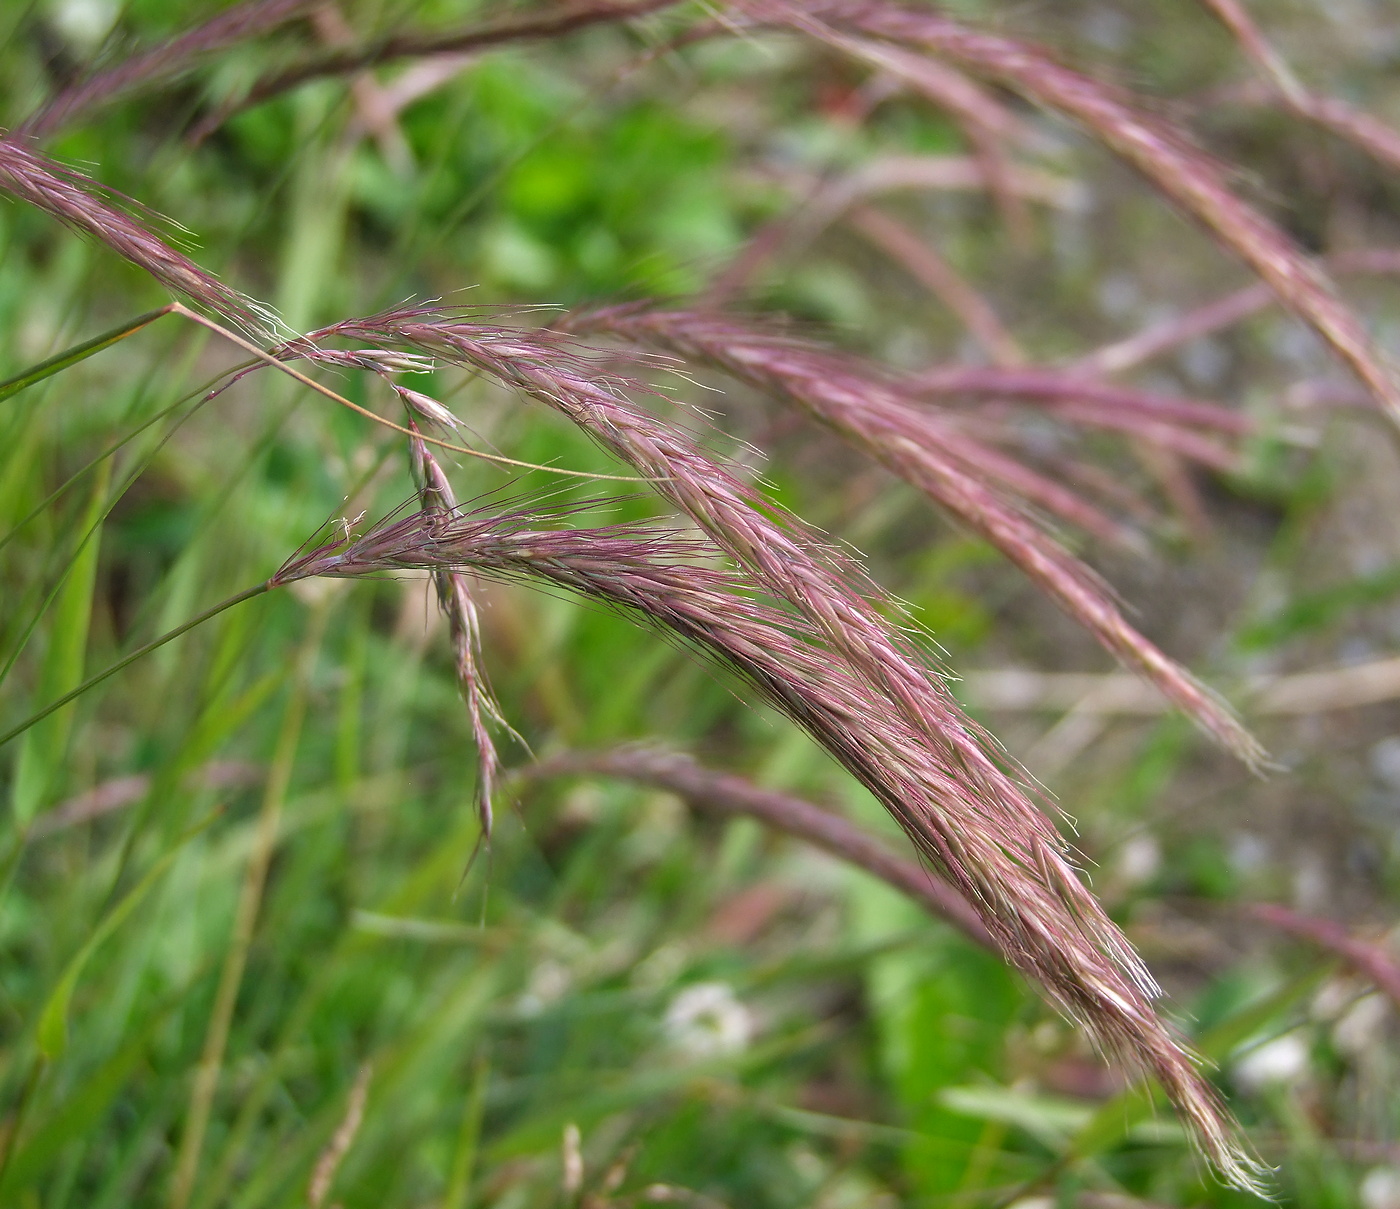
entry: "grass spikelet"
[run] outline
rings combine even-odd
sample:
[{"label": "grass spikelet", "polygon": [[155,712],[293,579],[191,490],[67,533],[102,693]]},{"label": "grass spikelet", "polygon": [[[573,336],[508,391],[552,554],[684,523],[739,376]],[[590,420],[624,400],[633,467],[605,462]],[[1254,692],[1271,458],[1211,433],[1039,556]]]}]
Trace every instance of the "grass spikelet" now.
[{"label": "grass spikelet", "polygon": [[875,369],[783,336],[749,328],[729,319],[681,312],[617,308],[574,317],[571,325],[640,342],[652,342],[709,363],[754,386],[802,408],[923,491],[1002,552],[1121,661],[1146,677],[1211,737],[1254,768],[1266,762],[1263,750],[1227,707],[1212,692],[1131,626],[1097,577],[1015,507],[990,488],[974,442],[952,440],[929,417],[900,397],[896,384]]},{"label": "grass spikelet", "polygon": [[37,139],[48,136],[134,89],[172,78],[188,68],[199,57],[250,40],[312,10],[319,0],[246,0],[225,9],[211,19],[149,50],[129,56],[107,70],[93,72],[57,94],[21,126],[19,134]]},{"label": "grass spikelet", "polygon": [[[493,800],[500,773],[500,760],[492,729],[507,726],[481,667],[480,620],[468,577],[459,570],[438,567],[431,572],[439,607],[447,621],[457,680],[467,711],[478,756],[477,809],[481,822],[483,842],[489,843],[493,828]],[[410,438],[411,463],[423,513],[449,518],[459,507],[448,477],[426,443],[416,437]],[[442,411],[441,405],[415,392],[404,392],[417,397],[409,406],[418,411],[430,402]],[[416,425],[410,417],[407,426],[416,433]]]},{"label": "grass spikelet", "polygon": [[11,137],[0,137],[0,189],[46,212],[74,230],[100,242],[159,281],[171,291],[228,320],[249,334],[265,337],[276,327],[271,312],[223,283],[161,239],[119,205],[105,200],[102,188],[90,178],[55,161]]},{"label": "grass spikelet", "polygon": [[1395,422],[1400,424],[1400,386],[1356,315],[1340,300],[1325,273],[1276,226],[1227,187],[1221,171],[1181,130],[1147,113],[1117,89],[1058,63],[1048,52],[1016,40],[970,28],[935,10],[906,7],[888,0],[831,0],[799,5],[783,0],[744,0],[743,9],[763,23],[786,26],[840,49],[846,36],[854,34],[923,49],[1017,91],[1032,101],[1073,120],[1138,170],[1164,195],[1210,230],[1223,247],[1254,270],[1290,309],[1312,326],[1377,397]]},{"label": "grass spikelet", "polygon": [[[1081,882],[1053,825],[1004,772],[993,786],[994,763],[983,753],[980,769],[956,736],[912,722],[844,660],[841,649],[801,614],[770,598],[749,575],[715,567],[716,546],[640,525],[577,530],[534,527],[560,518],[560,510],[525,509],[419,514],[375,527],[358,538],[326,544],[282,568],[277,577],[282,582],[311,575],[356,576],[396,569],[469,569],[483,574],[543,581],[619,607],[719,660],[806,730],[886,806],[925,858],[975,910],[1004,958],[1041,985],[1052,1002],[1079,1022],[1105,1051],[1153,1072],[1190,1124],[1202,1149],[1234,1183],[1253,1188],[1255,1169],[1235,1141],[1231,1119],[1184,1049],[1173,1039],[1150,1005],[1156,986],[1130,945]],[[964,740],[976,733],[972,723],[962,719]]]}]

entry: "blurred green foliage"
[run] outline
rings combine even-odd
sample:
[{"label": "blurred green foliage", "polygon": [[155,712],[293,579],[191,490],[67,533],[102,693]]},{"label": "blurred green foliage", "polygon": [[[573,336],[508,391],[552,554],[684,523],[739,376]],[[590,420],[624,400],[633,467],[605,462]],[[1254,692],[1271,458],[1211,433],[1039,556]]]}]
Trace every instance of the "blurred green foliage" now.
[{"label": "blurred green foliage", "polygon": [[[0,853],[0,1202],[29,1207],[302,1205],[362,1079],[365,1116],[341,1158],[326,1204],[510,1208],[668,1203],[755,1208],[1083,1204],[1241,1205],[1194,1163],[1181,1131],[1111,1073],[1008,971],[881,885],[743,821],[715,824],[666,795],[595,779],[511,789],[487,852],[471,805],[476,764],[442,629],[420,581],[388,580],[256,598],[176,641],[35,727],[2,754],[8,810]],[[185,121],[287,50],[238,47],[171,88],[117,104],[52,142],[53,152],[189,228],[198,258],[303,328],[417,296],[487,304],[557,304],[697,292],[789,198],[757,161],[819,173],[879,154],[967,154],[956,126],[908,95],[892,97],[859,126],[822,98],[860,86],[859,73],[766,39],[698,46],[639,67],[642,36],[603,28],[560,43],[475,56],[403,110],[391,129],[366,133],[343,81],[321,81],[238,115],[198,148],[181,141]],[[204,406],[202,387],[237,356],[170,316],[0,401],[0,726],[9,727],[122,655],[269,573],[329,518],[390,512],[413,492],[397,439],[263,374]],[[1176,722],[1131,727],[1058,778],[1115,912],[1162,948],[1185,1031],[1199,1037],[1278,1175],[1284,1204],[1359,1207],[1363,1173],[1394,1162],[1393,1043],[1359,1059],[1327,1031],[1365,994],[1311,954],[1195,950],[1159,922],[1280,886],[1283,869],[1249,876],[1229,832],[1182,825],[1185,798],[1245,792]],[[486,660],[518,742],[509,756],[659,736],[774,786],[844,803],[873,828],[891,826],[801,734],[693,659],[613,614],[510,585],[485,592]],[[958,666],[1007,660],[1101,667],[991,555],[814,433],[786,428],[742,391],[720,397],[672,377],[666,385],[715,417],[687,417],[721,453],[762,445],[772,496],[854,543]],[[1112,272],[1155,280],[1154,241],[1185,247],[1168,286],[1206,297],[1227,283],[1213,253],[1110,173],[1091,214],[1036,212],[1030,242],[1017,246],[980,196],[917,199],[909,208],[1047,358],[1116,333],[1094,298]],[[1287,583],[1270,601],[1224,586],[1217,632],[1179,635],[1181,651],[1234,676],[1260,651],[1288,662],[1395,600],[1395,562],[1319,584],[1309,561],[1344,458],[1329,445],[1299,474],[1291,447],[1211,494],[1267,513],[1240,558]],[[36,212],[0,206],[0,380],[164,301],[153,284]],[[951,317],[838,231],[759,276],[752,295],[901,365],[956,356],[962,337]],[[207,4],[55,0],[0,12],[0,109],[11,124],[101,45],[150,41],[203,17]],[[1059,40],[1166,94],[1206,89],[1231,70],[1231,46],[1191,6],[1078,3],[1039,15]],[[486,385],[438,373],[432,381],[481,440],[526,461],[615,474],[619,467],[558,419]],[[355,30],[467,21],[496,6],[363,0],[344,9]],[[1232,1059],[1299,1034],[1308,1060],[1293,1082],[1230,1076]],[[459,490],[596,494],[597,486],[462,464]],[[1072,177],[1105,171],[1096,155],[1045,123],[1045,167]],[[1118,846],[1148,833],[1160,864],[1138,880],[1117,877]],[[235,971],[227,1044],[215,1046],[220,986]],[[1380,898],[1395,882],[1389,849],[1368,881]],[[1273,365],[1262,353],[1251,327],[1239,363]],[[655,502],[632,497],[611,515],[651,516]],[[336,388],[364,400],[372,385],[349,373]],[[240,895],[257,909],[240,941]],[[567,1150],[581,1137],[582,1184]],[[1345,1001],[1328,1017],[1318,987]]]}]

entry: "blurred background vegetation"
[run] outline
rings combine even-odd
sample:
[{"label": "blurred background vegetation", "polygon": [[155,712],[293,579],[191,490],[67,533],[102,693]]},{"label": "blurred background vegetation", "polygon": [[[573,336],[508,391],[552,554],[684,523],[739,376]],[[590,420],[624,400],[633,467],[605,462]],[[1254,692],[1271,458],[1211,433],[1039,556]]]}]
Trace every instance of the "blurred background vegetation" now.
[{"label": "blurred background vegetation", "polygon": [[[22,1206],[603,1206],[791,1207],[1244,1205],[1200,1168],[1169,1114],[1155,1113],[1012,973],[881,884],[751,822],[706,819],[670,795],[590,777],[518,786],[503,795],[494,843],[476,862],[475,759],[443,626],[423,580],[410,578],[269,595],[240,606],[139,662],[6,748],[0,766],[10,811],[0,843],[0,1202]],[[894,156],[969,157],[959,125],[904,88],[786,37],[743,37],[654,53],[675,25],[666,15],[541,43],[314,82],[235,116],[194,146],[191,120],[294,52],[399,27],[463,24],[511,9],[481,0],[347,0],[273,38],[218,55],[181,83],[113,105],[49,142],[48,150],[185,227],[196,258],[303,329],[413,297],[512,306],[699,294],[815,181]],[[1262,782],[1206,747],[1181,720],[1062,700],[1039,679],[1016,710],[970,675],[967,702],[1073,815],[1090,879],[1169,988],[1169,1013],[1209,1056],[1288,1205],[1367,1209],[1400,1207],[1400,1062],[1394,1005],[1334,953],[1273,931],[1244,910],[1261,901],[1343,921],[1383,962],[1400,872],[1400,707],[1382,691],[1363,705],[1321,683],[1302,711],[1246,713],[1283,768]],[[328,518],[389,512],[413,494],[398,438],[266,374],[198,407],[201,386],[238,354],[170,317],[0,404],[0,724],[8,727],[126,652],[268,574]],[[1137,385],[1226,402],[1259,420],[1237,473],[1187,470],[1144,443],[1086,439],[1104,472],[1142,501],[1143,554],[1083,546],[1155,640],[1232,694],[1259,676],[1379,666],[1400,637],[1400,478],[1395,445],[1298,321],[1267,311],[1134,371]],[[1069,360],[1249,281],[1137,180],[1070,128],[1006,99],[1029,131],[1023,161],[1045,180],[1017,229],[980,188],[904,190],[879,202],[978,289],[1032,361]],[[486,662],[518,742],[506,759],[657,738],[888,830],[882,811],[786,720],[740,701],[724,678],[624,618],[522,587],[490,586],[483,597]],[[761,469],[773,497],[858,549],[961,670],[1108,673],[1108,658],[984,545],[953,528],[912,491],[743,389],[700,381],[676,389],[707,412],[712,445]],[[1008,6],[960,0],[969,19],[1005,22],[1184,117],[1250,195],[1315,252],[1394,246],[1400,180],[1329,136],[1248,100],[1249,70],[1227,32],[1191,0]],[[982,358],[957,317],[898,259],[838,220],[761,263],[742,294],[746,308],[786,313],[835,343],[907,369]],[[36,211],[0,205],[0,379],[164,301],[158,286]],[[0,120],[12,126],[95,55],[161,39],[214,11],[195,0],[12,0],[0,7]],[[1400,121],[1400,11],[1377,0],[1286,0],[1254,8],[1306,80]],[[483,383],[438,376],[433,387],[489,446],[526,461],[616,473],[607,456],[559,419]],[[600,486],[469,463],[456,476],[462,498],[505,487],[591,497]],[[1360,278],[1346,285],[1384,343],[1400,345],[1395,284]],[[1064,434],[1031,417],[1052,466]]]}]

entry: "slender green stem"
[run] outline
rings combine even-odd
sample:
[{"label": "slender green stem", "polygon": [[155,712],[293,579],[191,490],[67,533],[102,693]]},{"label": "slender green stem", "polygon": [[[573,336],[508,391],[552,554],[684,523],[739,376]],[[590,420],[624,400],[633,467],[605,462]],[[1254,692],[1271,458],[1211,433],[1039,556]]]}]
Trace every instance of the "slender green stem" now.
[{"label": "slender green stem", "polygon": [[0,736],[0,748],[54,712],[151,652],[236,605],[270,590],[275,585],[270,579],[226,599],[188,621],[144,645],[109,667],[89,678],[77,687]]},{"label": "slender green stem", "polygon": [[[112,509],[151,463],[156,455],[174,436],[176,432],[208,402],[211,396],[207,396],[179,418],[151,449],[141,456],[124,481],[111,497],[98,520],[79,543],[73,555],[74,560],[81,548],[106,521]],[[0,672],[0,685],[5,682],[32,634],[60,589],[69,570],[65,569],[46,595],[38,610],[31,619]],[[28,523],[28,516],[21,524]]]},{"label": "slender green stem", "polygon": [[279,834],[281,816],[294,765],[307,704],[311,670],[325,630],[330,605],[325,603],[313,614],[297,660],[290,697],[286,706],[257,821],[253,848],[245,868],[229,946],[224,961],[191,1090],[189,1108],[181,1138],[169,1200],[170,1209],[187,1209],[197,1178],[204,1141],[223,1064],[238,995],[261,908],[268,872]]},{"label": "slender green stem", "polygon": [[218,379],[247,368],[253,362],[247,362],[235,366],[182,397],[141,423],[133,430],[74,472],[0,538],[0,551],[28,524],[45,510],[71,486],[94,468],[116,453],[148,429],[169,416],[191,400],[201,395],[206,396],[178,423],[182,425],[207,403]]},{"label": "slender green stem", "polygon": [[90,340],[72,347],[10,379],[0,382],[0,400],[7,398],[135,333],[161,317],[172,312],[177,304],[170,304],[160,309],[146,313]]}]

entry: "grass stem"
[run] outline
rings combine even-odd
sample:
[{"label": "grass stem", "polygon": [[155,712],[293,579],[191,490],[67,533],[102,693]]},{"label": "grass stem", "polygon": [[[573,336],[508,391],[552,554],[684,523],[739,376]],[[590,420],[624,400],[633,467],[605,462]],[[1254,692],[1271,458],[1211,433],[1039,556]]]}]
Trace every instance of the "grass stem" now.
[{"label": "grass stem", "polygon": [[226,954],[191,1091],[189,1107],[177,1157],[169,1202],[171,1209],[186,1209],[190,1202],[225,1053],[236,1002],[256,926],[271,859],[276,846],[280,823],[306,710],[310,672],[324,632],[328,609],[324,604],[314,612],[294,670],[292,688],[282,720],[257,822],[252,851],[244,872],[229,948]]},{"label": "grass stem", "polygon": [[232,607],[267,591],[275,585],[270,581],[265,581],[227,598],[188,621],[146,644],[87,680],[0,736],[0,748],[25,732],[48,716],[143,657]]}]

